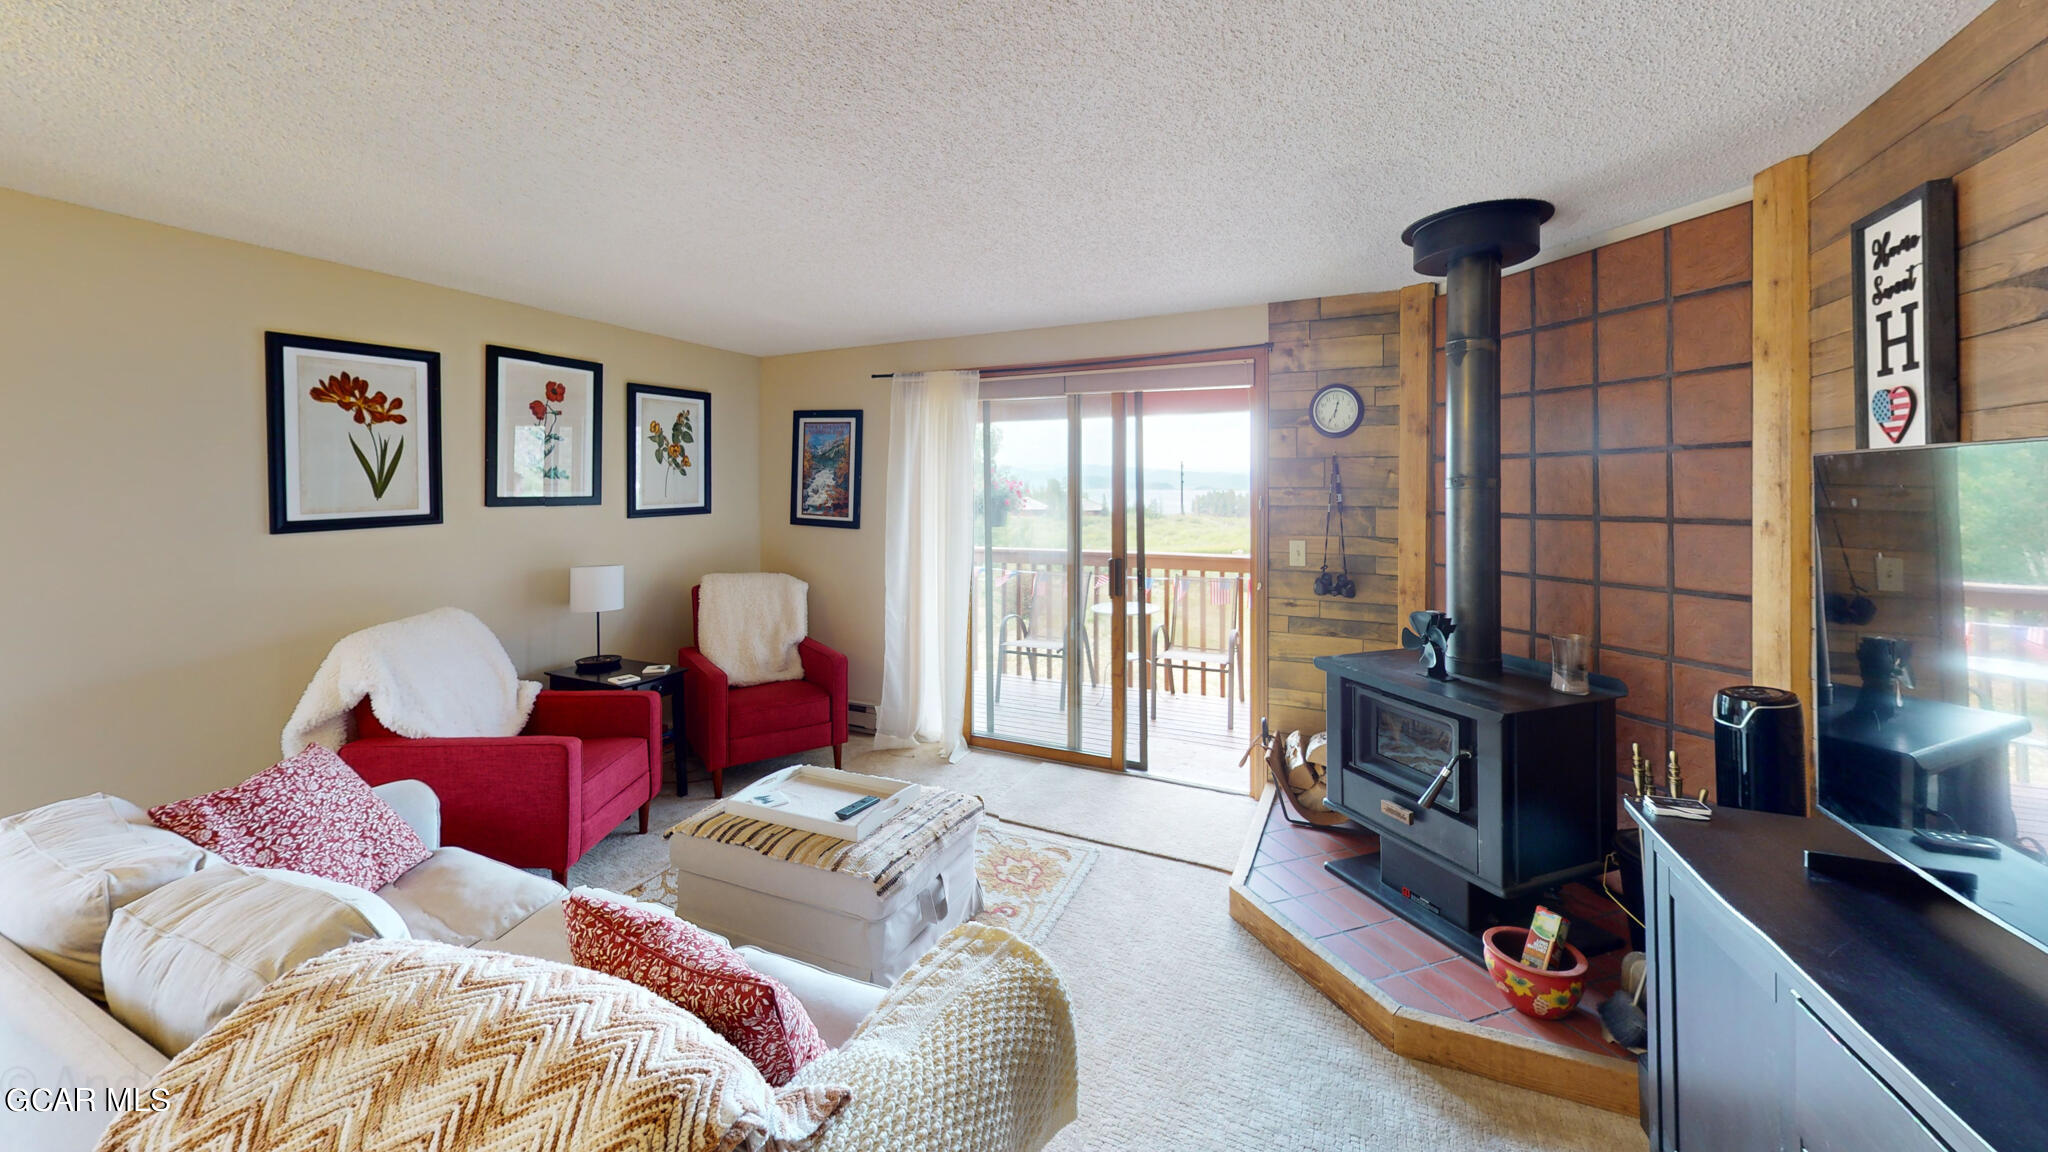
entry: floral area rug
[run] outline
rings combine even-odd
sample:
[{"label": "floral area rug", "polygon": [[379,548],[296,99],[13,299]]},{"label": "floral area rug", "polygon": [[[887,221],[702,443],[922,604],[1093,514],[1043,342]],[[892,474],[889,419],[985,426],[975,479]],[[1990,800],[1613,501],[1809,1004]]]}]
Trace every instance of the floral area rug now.
[{"label": "floral area rug", "polygon": [[[985,817],[976,838],[976,872],[983,891],[984,910],[975,920],[1008,928],[1028,941],[1038,941],[1047,933],[1074,894],[1099,855],[1098,847],[1023,831]],[[626,896],[674,908],[678,878],[673,866],[626,891]]]}]

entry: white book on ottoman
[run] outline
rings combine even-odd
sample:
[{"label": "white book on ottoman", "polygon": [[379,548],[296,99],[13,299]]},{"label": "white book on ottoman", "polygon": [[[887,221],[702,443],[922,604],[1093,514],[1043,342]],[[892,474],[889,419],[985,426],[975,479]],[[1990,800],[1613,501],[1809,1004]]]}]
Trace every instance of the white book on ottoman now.
[{"label": "white book on ottoman", "polygon": [[[797,765],[774,772],[725,801],[725,810],[758,820],[841,839],[860,841],[918,797],[922,788],[914,783],[818,766]],[[843,821],[835,813],[866,796],[878,797],[878,802]]]}]

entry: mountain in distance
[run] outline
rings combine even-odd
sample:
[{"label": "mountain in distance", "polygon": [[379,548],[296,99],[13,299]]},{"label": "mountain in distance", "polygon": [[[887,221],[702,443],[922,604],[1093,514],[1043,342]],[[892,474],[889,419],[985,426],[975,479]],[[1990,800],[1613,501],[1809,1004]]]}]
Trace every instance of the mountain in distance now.
[{"label": "mountain in distance", "polygon": [[[1188,490],[1230,490],[1249,491],[1250,481],[1248,472],[1188,469],[1183,477],[1177,468],[1146,468],[1144,482],[1147,493],[1162,493],[1176,490],[1184,482]],[[1066,481],[1066,468],[1008,466],[1006,471],[1022,480],[1028,488],[1036,490],[1048,480]],[[1111,468],[1107,465],[1085,465],[1082,471],[1082,487],[1085,492],[1109,489],[1111,482]]]}]

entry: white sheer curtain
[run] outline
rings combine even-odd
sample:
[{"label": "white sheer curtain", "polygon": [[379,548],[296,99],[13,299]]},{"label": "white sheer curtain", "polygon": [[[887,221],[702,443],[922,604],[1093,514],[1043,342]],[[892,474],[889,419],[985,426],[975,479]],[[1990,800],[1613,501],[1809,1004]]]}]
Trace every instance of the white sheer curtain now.
[{"label": "white sheer curtain", "polygon": [[975,371],[896,374],[893,387],[885,542],[885,667],[875,746],[908,747],[920,741],[937,742],[948,760],[957,760],[967,751],[963,735],[972,562],[973,511],[976,482],[974,447],[979,376]]}]

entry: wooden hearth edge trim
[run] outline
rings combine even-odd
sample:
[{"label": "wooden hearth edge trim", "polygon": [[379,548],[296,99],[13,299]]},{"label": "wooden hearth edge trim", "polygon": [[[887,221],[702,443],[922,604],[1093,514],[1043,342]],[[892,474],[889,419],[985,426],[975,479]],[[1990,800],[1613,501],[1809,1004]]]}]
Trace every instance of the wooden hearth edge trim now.
[{"label": "wooden hearth edge trim", "polygon": [[1231,917],[1385,1046],[1398,1055],[1459,1070],[1626,1115],[1639,1114],[1636,1065],[1631,1061],[1600,1056],[1417,1010],[1386,998],[1310,937],[1300,936],[1246,885],[1275,798],[1270,784],[1262,797],[1252,832],[1247,838],[1231,878],[1229,901]]}]

